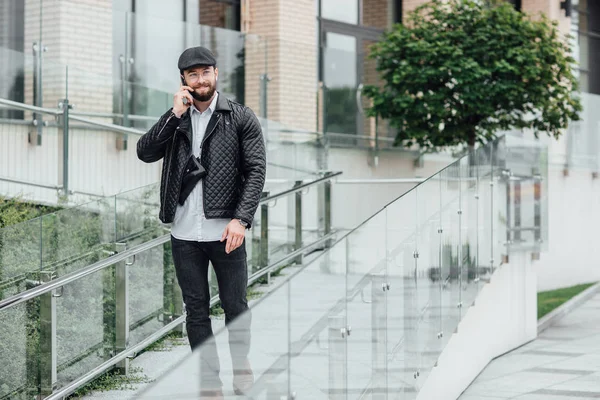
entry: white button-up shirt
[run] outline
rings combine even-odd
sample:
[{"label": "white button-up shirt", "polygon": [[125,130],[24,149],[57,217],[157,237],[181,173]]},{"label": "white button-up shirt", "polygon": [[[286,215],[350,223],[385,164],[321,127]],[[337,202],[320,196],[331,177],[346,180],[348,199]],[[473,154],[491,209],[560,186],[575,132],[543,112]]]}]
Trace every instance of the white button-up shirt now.
[{"label": "white button-up shirt", "polygon": [[[215,241],[220,241],[226,226],[232,219],[206,219],[203,207],[203,200],[202,181],[199,181],[182,206],[178,204],[171,230],[171,234],[177,239],[183,240],[204,242]],[[192,150],[194,156],[200,157],[202,141],[206,132],[207,126],[216,107],[217,99],[219,94],[217,93],[210,105],[204,112],[200,112],[192,103],[190,110],[192,127]]]}]

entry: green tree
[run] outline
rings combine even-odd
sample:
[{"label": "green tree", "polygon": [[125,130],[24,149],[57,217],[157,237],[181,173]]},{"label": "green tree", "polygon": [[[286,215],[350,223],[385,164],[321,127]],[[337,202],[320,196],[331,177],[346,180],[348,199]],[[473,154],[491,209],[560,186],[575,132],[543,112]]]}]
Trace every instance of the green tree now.
[{"label": "green tree", "polygon": [[531,128],[536,136],[542,131],[557,138],[568,125],[570,120],[578,120],[581,103],[573,94],[577,87],[577,81],[572,71],[574,60],[569,54],[568,41],[560,36],[556,23],[542,17],[539,21],[517,11],[509,4],[490,5],[471,0],[433,0],[410,13],[406,26],[398,24],[373,46],[371,56],[377,60],[377,69],[382,79],[382,87],[370,86],[365,88],[364,93],[374,103],[368,114],[386,119],[397,129],[396,145],[411,146],[417,144],[422,148],[432,150],[443,147],[467,144],[472,148],[476,142],[484,143],[494,138],[497,131],[514,128]]}]

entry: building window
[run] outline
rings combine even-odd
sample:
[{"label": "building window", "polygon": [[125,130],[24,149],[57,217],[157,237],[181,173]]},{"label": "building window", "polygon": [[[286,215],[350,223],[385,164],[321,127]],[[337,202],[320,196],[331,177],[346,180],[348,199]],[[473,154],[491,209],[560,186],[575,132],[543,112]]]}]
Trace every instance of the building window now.
[{"label": "building window", "polygon": [[241,27],[240,4],[240,0],[200,0],[200,24],[203,25],[218,27],[233,30],[239,31]]},{"label": "building window", "polygon": [[[0,73],[2,77],[0,80],[0,97],[19,102],[24,102],[24,79],[26,59],[25,53],[24,32],[25,23],[24,12],[24,2],[16,0],[10,1],[0,1]],[[0,118],[23,119],[23,111],[15,110],[0,110]],[[27,48],[30,49],[31,42]]]},{"label": "building window", "polygon": [[359,22],[359,0],[321,0],[321,17],[325,19],[357,25]]},{"label": "building window", "polygon": [[507,2],[513,5],[517,11],[522,11],[521,4],[521,0],[507,0]]}]

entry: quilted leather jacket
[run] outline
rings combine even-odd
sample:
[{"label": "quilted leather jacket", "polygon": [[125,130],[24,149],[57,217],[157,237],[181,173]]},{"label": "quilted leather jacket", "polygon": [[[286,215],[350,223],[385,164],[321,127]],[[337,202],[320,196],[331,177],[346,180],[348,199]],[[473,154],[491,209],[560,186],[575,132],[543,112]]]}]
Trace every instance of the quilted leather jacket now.
[{"label": "quilted leather jacket", "polygon": [[[265,146],[261,128],[257,118],[249,108],[230,100],[219,94],[215,110],[208,124],[203,141],[200,160],[207,173],[203,180],[203,205],[206,218],[238,218],[251,225],[264,187],[266,171],[266,157]],[[147,163],[156,162],[164,157],[160,190],[161,203],[159,217],[162,222],[169,223],[173,221],[177,206],[185,167],[192,152],[192,126],[189,110],[178,119],[170,109],[159,120],[137,143],[137,154],[139,159]]]}]

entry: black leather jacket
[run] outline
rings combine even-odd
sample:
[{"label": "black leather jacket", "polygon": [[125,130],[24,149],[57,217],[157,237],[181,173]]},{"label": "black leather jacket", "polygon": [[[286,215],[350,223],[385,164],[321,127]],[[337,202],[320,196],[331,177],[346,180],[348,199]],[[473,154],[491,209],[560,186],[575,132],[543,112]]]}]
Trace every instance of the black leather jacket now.
[{"label": "black leather jacket", "polygon": [[[203,141],[200,160],[207,173],[203,180],[203,205],[206,218],[238,218],[251,225],[264,187],[266,172],[266,152],[261,127],[254,113],[247,107],[227,99],[219,93],[215,110],[208,124]],[[170,109],[159,120],[137,143],[137,154],[139,159],[147,163],[156,162],[164,157],[160,190],[161,202],[159,217],[163,223],[173,222],[178,202],[184,170],[191,154],[192,128],[189,110],[177,119]]]}]

